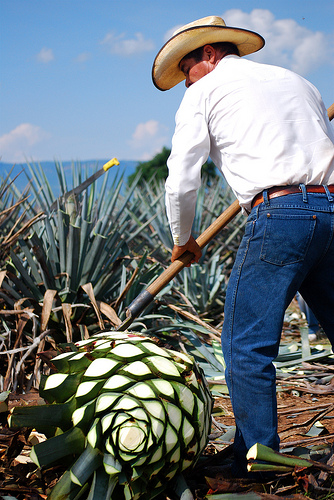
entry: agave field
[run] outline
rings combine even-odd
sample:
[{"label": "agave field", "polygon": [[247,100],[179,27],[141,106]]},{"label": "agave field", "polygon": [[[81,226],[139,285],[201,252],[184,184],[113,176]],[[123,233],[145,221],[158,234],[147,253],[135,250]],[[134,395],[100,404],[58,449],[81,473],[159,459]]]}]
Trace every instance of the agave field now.
[{"label": "agave field", "polygon": [[[240,213],[205,248],[200,262],[182,270],[154,299],[131,325],[131,331],[120,332],[116,329],[126,318],[127,307],[169,266],[172,244],[164,204],[164,186],[162,181],[143,182],[140,173],[128,186],[120,167],[111,180],[107,171],[102,177],[92,176],[79,164],[73,164],[71,181],[66,177],[62,164],[55,162],[60,194],[55,196],[40,164],[26,164],[20,175],[26,178],[26,189],[20,190],[11,172],[0,180],[0,498],[15,500],[33,499],[146,500],[217,500],[241,495],[251,499],[265,496],[272,498],[334,498],[333,480],[334,406],[331,400],[334,389],[334,359],[326,340],[310,347],[305,320],[294,302],[287,311],[279,357],[276,361],[280,432],[282,451],[278,456],[259,446],[249,451],[249,466],[256,478],[238,481],[230,477],[234,423],[224,376],[224,362],[220,348],[220,331],[224,316],[225,292],[236,251],[242,236],[245,219]],[[193,232],[196,238],[234,201],[234,195],[220,176],[215,183],[204,181],[198,197]],[[264,480],[261,475],[267,468],[272,473],[270,480]]]}]

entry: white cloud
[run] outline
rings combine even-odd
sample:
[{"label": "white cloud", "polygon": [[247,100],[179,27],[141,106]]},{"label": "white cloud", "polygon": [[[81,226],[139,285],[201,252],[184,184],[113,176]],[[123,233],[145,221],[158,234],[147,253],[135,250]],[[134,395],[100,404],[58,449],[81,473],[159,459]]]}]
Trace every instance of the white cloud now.
[{"label": "white cloud", "polygon": [[40,127],[29,123],[24,123],[19,125],[14,129],[8,133],[0,137],[0,153],[1,161],[14,162],[18,162],[25,161],[26,157],[31,155],[33,146],[49,138],[50,134],[45,131]]},{"label": "white cloud", "polygon": [[252,30],[257,32],[265,38],[266,44],[264,48],[254,55],[249,57],[258,61],[280,65],[293,70],[300,74],[304,75],[318,68],[327,62],[332,64],[333,50],[330,41],[330,37],[319,31],[313,31],[299,24],[294,19],[276,19],[274,15],[268,10],[264,9],[255,9],[248,14],[238,9],[232,9],[225,12],[222,16],[228,26],[238,27]]},{"label": "white cloud", "polygon": [[152,158],[156,154],[161,151],[163,147],[169,142],[169,138],[167,135],[167,128],[155,120],[150,120],[144,123],[139,123],[136,127],[131,139],[130,144],[131,147],[134,151],[134,155],[140,160],[144,161]]},{"label": "white cloud", "polygon": [[38,53],[36,57],[38,62],[45,64],[46,64],[54,60],[54,57],[53,50],[48,48],[42,48],[40,52]]},{"label": "white cloud", "polygon": [[154,120],[150,120],[149,122],[143,123],[138,124],[132,137],[135,142],[139,142],[143,140],[148,137],[152,138],[153,137],[157,134],[159,127],[159,122],[158,122]]},{"label": "white cloud", "polygon": [[84,53],[80,53],[75,59],[75,62],[79,63],[83,63],[90,59],[91,57],[91,53],[89,52],[82,52]]},{"label": "white cloud", "polygon": [[126,56],[130,56],[141,53],[153,50],[155,46],[152,40],[146,39],[144,38],[143,34],[139,32],[135,34],[134,38],[126,38],[124,33],[117,35],[113,32],[109,32],[102,41],[101,44],[106,45],[110,53],[120,55]]}]

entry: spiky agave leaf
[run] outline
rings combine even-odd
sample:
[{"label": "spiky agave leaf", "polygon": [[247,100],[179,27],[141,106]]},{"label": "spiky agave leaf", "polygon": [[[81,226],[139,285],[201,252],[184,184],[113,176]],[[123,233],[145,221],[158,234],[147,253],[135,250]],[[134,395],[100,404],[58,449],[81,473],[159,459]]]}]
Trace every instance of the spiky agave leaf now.
[{"label": "spiky agave leaf", "polygon": [[[85,448],[51,493],[50,498],[56,498],[61,491],[62,498],[66,498],[79,488],[90,486],[92,499],[97,476],[107,474],[110,479],[103,482],[113,498],[125,500],[152,499],[164,490],[168,482],[195,464],[207,443],[212,406],[212,398],[206,382],[199,368],[190,356],[159,346],[150,338],[144,335],[128,332],[103,332],[76,344],[78,351],[59,355],[51,361],[59,372],[48,376],[41,390],[41,396],[57,404],[75,401],[75,408],[71,417],[74,428],[80,429],[85,437]],[[48,455],[44,442],[40,460],[39,445],[34,446],[32,457],[38,463],[46,463]],[[64,456],[69,455],[74,451],[64,450]],[[59,440],[58,436],[49,440],[52,447],[52,440]],[[78,438],[67,431],[71,439]],[[22,409],[19,420],[22,426]],[[15,422],[15,409],[12,418]]]}]

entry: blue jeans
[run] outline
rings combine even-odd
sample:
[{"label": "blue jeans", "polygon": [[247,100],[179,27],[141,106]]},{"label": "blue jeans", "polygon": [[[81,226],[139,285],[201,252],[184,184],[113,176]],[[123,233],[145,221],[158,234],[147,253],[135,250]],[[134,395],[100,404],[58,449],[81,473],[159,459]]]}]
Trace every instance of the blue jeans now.
[{"label": "blue jeans", "polygon": [[236,425],[236,434],[234,444],[234,453],[241,472],[246,470],[246,451],[257,442],[278,450],[279,440],[277,428],[276,376],[273,361],[277,357],[285,311],[298,290],[312,309],[332,344],[334,340],[334,197],[328,192],[324,194],[306,193],[303,184],[301,193],[287,195],[269,200],[265,191],[264,202],[252,209],[246,224],[245,233],[239,248],[227,289],[222,337],[222,348],[226,366],[225,375],[232,403]]}]

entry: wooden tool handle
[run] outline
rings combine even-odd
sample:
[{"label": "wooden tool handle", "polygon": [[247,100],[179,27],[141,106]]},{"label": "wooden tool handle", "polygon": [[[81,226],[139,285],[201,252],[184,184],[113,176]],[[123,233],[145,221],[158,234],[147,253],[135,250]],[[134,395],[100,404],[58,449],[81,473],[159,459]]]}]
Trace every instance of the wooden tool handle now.
[{"label": "wooden tool handle", "polygon": [[330,121],[333,120],[334,116],[334,102],[327,110],[328,117]]},{"label": "wooden tool handle", "polygon": [[[236,200],[195,240],[202,250],[237,214],[241,209],[238,201]],[[158,293],[188,264],[192,260],[193,256],[192,252],[186,251],[181,257],[173,262],[152,284],[147,287],[147,291],[154,297]]]},{"label": "wooden tool handle", "polygon": [[[126,313],[127,317],[116,329],[116,331],[125,331],[139,315],[153,300],[156,295],[193,259],[193,253],[187,251],[182,254],[180,258],[176,260],[152,283],[133,300],[127,309]],[[236,199],[196,240],[201,249],[205,247],[240,211],[241,207]]]}]

